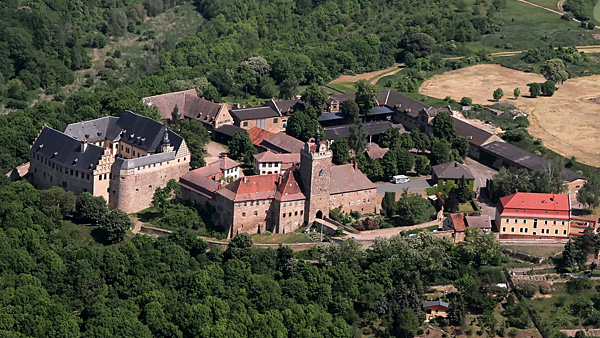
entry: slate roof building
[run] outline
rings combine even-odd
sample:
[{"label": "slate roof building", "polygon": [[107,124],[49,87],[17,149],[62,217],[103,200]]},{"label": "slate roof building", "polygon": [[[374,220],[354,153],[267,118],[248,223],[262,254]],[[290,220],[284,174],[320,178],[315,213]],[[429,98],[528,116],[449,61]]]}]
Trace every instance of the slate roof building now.
[{"label": "slate roof building", "polygon": [[[518,169],[526,169],[530,171],[536,171],[543,170],[548,163],[546,159],[508,143],[499,141],[495,141],[481,146],[481,161],[496,169],[501,167],[505,167],[514,172]],[[565,176],[564,184],[566,184],[570,193],[575,196],[580,187],[587,181],[586,177],[564,167],[563,171]]]},{"label": "slate roof building", "polygon": [[456,185],[461,178],[464,177],[468,184],[471,190],[474,188],[474,182],[475,178],[468,166],[467,166],[456,161],[450,161],[452,162],[443,163],[432,167],[432,178],[434,183],[442,186],[447,184]]},{"label": "slate roof building", "polygon": [[173,112],[177,106],[177,113],[179,118],[188,118],[197,120],[202,122],[207,129],[211,131],[216,128],[226,125],[234,124],[226,104],[218,103],[198,97],[195,89],[188,90],[147,97],[143,98],[141,102],[151,107],[156,107],[160,113],[163,120],[169,120],[173,118]]},{"label": "slate roof building", "polygon": [[423,304],[423,308],[426,313],[426,320],[428,321],[437,316],[442,317],[447,317],[447,312],[449,308],[449,303],[444,301],[438,300],[436,301],[428,301]]},{"label": "slate roof building", "polygon": [[276,153],[300,153],[304,146],[303,142],[297,139],[282,132],[280,132],[275,134],[264,139],[260,144],[261,147],[266,150],[269,150]]},{"label": "slate roof building", "polygon": [[41,131],[30,150],[31,163],[29,171],[32,185],[43,190],[57,185],[77,194],[85,192],[104,197],[112,208],[118,208],[126,212],[133,212],[141,210],[149,206],[156,187],[162,187],[171,179],[177,179],[189,170],[190,154],[185,141],[178,135],[152,119],[126,111],[119,117],[107,117],[68,125],[63,133],[45,126]]},{"label": "slate roof building", "polygon": [[[300,153],[280,154],[269,151],[255,155],[255,165],[259,175],[242,177],[226,185],[217,185],[214,181],[208,182],[205,177],[189,174],[182,178],[181,184],[197,197],[186,197],[191,200],[204,199],[217,209],[216,217],[218,223],[222,225],[228,236],[235,236],[238,232],[261,233],[267,231],[282,233],[293,231],[301,225],[319,218],[327,217],[331,208],[341,208],[342,212],[348,213],[355,210],[363,212],[377,212],[376,186],[354,165],[333,166],[332,161],[332,153],[330,149],[330,141],[322,141],[317,137],[304,144]],[[289,162],[289,168],[284,169],[285,162]],[[269,168],[268,163],[274,164]]]}]

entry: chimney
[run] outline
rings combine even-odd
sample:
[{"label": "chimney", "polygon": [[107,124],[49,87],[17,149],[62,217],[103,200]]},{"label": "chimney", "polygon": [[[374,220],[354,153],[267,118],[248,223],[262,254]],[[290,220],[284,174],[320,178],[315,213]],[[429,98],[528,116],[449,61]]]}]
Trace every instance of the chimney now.
[{"label": "chimney", "polygon": [[81,142],[81,152],[85,152],[87,148],[88,145],[87,140],[88,139],[83,139]]},{"label": "chimney", "polygon": [[458,162],[455,161],[454,163],[454,167],[458,167]]},{"label": "chimney", "polygon": [[358,162],[354,161],[354,169],[358,170]]}]

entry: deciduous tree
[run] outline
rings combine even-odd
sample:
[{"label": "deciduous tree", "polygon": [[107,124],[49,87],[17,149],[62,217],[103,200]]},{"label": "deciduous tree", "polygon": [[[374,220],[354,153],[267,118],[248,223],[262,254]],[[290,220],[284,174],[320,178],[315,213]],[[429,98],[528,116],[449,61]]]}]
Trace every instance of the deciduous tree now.
[{"label": "deciduous tree", "polygon": [[123,240],[125,235],[126,231],[132,228],[134,224],[127,214],[119,209],[115,209],[104,214],[100,221],[100,226],[105,230],[107,241],[110,243],[117,243]]},{"label": "deciduous tree", "polygon": [[555,83],[562,83],[568,79],[569,75],[566,70],[563,60],[558,58],[554,58],[546,61],[544,63],[540,68],[540,72],[546,79],[554,82]]},{"label": "deciduous tree", "polygon": [[432,122],[433,126],[433,132],[434,136],[444,140],[450,140],[454,137],[455,131],[454,121],[450,114],[444,111],[440,112],[434,117]]},{"label": "deciduous tree", "polygon": [[501,88],[497,88],[493,93],[493,96],[494,100],[498,101],[499,100],[503,97],[504,94],[502,89]]},{"label": "deciduous tree", "polygon": [[344,138],[339,138],[334,141],[331,146],[331,149],[333,153],[333,157],[332,160],[334,164],[339,165],[347,163],[349,156],[349,148],[347,140]]}]

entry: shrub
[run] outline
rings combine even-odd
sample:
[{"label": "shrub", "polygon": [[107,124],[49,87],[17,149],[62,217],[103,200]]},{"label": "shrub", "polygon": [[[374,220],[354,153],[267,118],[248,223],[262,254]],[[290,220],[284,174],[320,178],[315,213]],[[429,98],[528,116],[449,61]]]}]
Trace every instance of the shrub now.
[{"label": "shrub", "polygon": [[471,106],[472,104],[472,98],[468,97],[464,97],[460,100],[460,104],[464,106]]},{"label": "shrub", "polygon": [[422,328],[418,328],[416,332],[417,335],[421,335],[424,334],[424,330]]},{"label": "shrub", "polygon": [[351,217],[355,218],[356,219],[360,218],[361,217],[361,213],[358,211],[351,211],[350,213]]},{"label": "shrub", "polygon": [[520,332],[516,329],[514,328],[510,330],[508,334],[509,337],[517,337],[519,333]]},{"label": "shrub", "polygon": [[561,19],[565,20],[570,21],[573,19],[573,15],[570,13],[564,13],[561,17]]},{"label": "shrub", "polygon": [[541,284],[539,287],[539,292],[542,294],[547,295],[545,294],[550,294],[552,290],[551,286],[547,284]]},{"label": "shrub", "polygon": [[360,231],[377,229],[380,227],[379,226],[378,222],[372,219],[368,218],[366,218],[356,224],[355,228]]},{"label": "shrub", "polygon": [[519,291],[523,296],[527,298],[531,298],[534,296],[538,289],[535,285],[531,284],[522,284],[518,286]]}]

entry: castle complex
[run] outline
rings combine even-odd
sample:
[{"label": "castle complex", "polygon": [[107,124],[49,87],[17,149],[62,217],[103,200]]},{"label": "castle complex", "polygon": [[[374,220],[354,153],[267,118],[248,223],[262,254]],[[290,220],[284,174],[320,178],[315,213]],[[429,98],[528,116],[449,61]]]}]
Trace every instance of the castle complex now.
[{"label": "castle complex", "polygon": [[[186,199],[197,201],[202,204],[208,203],[217,209],[217,220],[223,227],[230,238],[240,232],[255,233],[263,233],[267,231],[278,233],[285,233],[293,231],[303,224],[328,216],[331,209],[340,207],[343,212],[358,211],[365,213],[376,213],[378,209],[376,194],[376,186],[353,164],[333,166],[329,141],[321,141],[318,133],[316,138],[306,143],[300,154],[300,166],[294,166],[282,172],[242,177],[227,185],[216,183],[202,168],[190,172],[181,178],[182,195]],[[217,168],[219,163],[208,165]]]},{"label": "castle complex", "polygon": [[41,131],[30,150],[31,165],[29,170],[31,183],[37,188],[42,189],[58,186],[77,194],[88,192],[95,196],[103,196],[107,201],[110,208],[117,208],[129,213],[139,211],[149,207],[156,188],[165,186],[170,179],[178,179],[189,170],[190,154],[184,139],[158,122],[146,117],[125,111],[119,118],[110,116],[68,125],[64,133],[45,126]]}]

